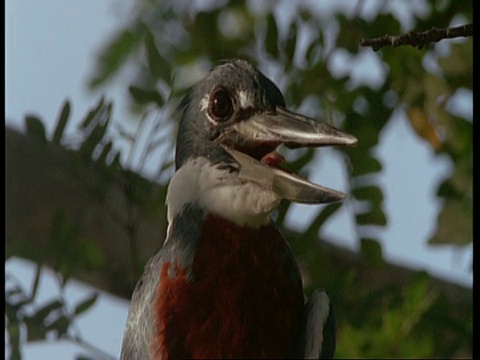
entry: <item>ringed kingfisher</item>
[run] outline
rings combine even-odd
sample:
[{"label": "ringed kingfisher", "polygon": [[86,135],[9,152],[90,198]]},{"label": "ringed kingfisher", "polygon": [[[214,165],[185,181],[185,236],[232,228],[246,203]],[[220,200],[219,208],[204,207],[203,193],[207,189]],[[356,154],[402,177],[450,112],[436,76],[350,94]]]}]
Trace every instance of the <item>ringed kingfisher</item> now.
[{"label": "ringed kingfisher", "polygon": [[190,89],[179,105],[180,120],[175,153],[175,172],[169,185],[166,198],[168,227],[165,241],[161,249],[147,263],[133,293],[121,351],[121,359],[246,358],[332,358],[335,350],[335,328],[333,310],[329,297],[324,291],[316,290],[305,304],[300,272],[291,249],[270,216],[282,200],[311,204],[327,203],[343,199],[345,194],[316,184],[280,168],[284,158],[276,150],[282,143],[287,147],[353,146],[358,142],[356,138],[327,124],[287,110],[283,96],[277,86],[247,61],[234,59],[220,63],[210,71],[206,77]]}]

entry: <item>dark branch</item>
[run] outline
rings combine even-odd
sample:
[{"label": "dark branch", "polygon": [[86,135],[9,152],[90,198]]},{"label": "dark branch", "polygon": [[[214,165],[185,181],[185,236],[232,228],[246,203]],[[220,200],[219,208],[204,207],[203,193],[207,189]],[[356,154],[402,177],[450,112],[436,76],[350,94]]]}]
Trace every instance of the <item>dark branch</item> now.
[{"label": "dark branch", "polygon": [[437,42],[444,39],[473,36],[473,25],[471,24],[461,26],[441,29],[435,28],[422,32],[411,31],[407,33],[397,36],[385,35],[381,37],[372,39],[362,39],[360,43],[361,47],[366,47],[371,46],[375,52],[376,51],[385,46],[390,46],[395,47],[403,45],[410,45],[420,49],[430,42]]}]

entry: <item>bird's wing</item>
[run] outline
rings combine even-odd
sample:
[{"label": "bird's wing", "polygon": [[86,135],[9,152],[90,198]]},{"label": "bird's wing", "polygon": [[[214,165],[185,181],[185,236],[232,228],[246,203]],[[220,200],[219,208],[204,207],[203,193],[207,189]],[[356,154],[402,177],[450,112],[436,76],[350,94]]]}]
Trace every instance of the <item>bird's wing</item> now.
[{"label": "bird's wing", "polygon": [[164,261],[164,248],[148,261],[145,267],[143,275],[137,283],[133,293],[123,340],[120,359],[122,360],[133,359],[149,359],[149,347],[153,332],[154,321],[153,321],[151,305],[157,289],[159,281],[160,269]]},{"label": "bird's wing", "polygon": [[174,262],[183,269],[187,268],[191,265],[201,233],[201,221],[192,222],[191,219],[203,219],[203,209],[195,204],[189,204],[183,208],[181,216],[179,215],[170,222],[167,232],[167,237],[162,247],[155,256],[150,259],[145,266],[144,272],[137,284],[133,293],[121,352],[121,360],[141,360],[157,356],[158,347],[154,339],[155,327],[153,304],[160,286],[161,278],[161,271],[166,263]]},{"label": "bird's wing", "polygon": [[335,349],[335,334],[336,330],[334,313],[332,304],[330,299],[325,291],[317,289],[311,296],[305,306],[302,332],[298,342],[297,353],[300,358],[311,359],[330,359],[334,357]]}]

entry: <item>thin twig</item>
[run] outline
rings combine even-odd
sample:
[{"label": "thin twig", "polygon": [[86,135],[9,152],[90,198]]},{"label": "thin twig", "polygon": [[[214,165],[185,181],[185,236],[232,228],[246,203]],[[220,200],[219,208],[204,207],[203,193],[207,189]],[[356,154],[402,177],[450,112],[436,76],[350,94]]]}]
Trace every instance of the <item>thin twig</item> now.
[{"label": "thin twig", "polygon": [[376,51],[385,46],[390,46],[395,47],[403,45],[410,45],[420,49],[430,42],[437,42],[444,39],[473,36],[473,24],[467,24],[461,26],[441,29],[435,28],[422,32],[411,31],[407,33],[397,36],[385,35],[381,37],[372,39],[362,39],[360,42],[360,46],[365,47],[371,46],[375,52]]}]

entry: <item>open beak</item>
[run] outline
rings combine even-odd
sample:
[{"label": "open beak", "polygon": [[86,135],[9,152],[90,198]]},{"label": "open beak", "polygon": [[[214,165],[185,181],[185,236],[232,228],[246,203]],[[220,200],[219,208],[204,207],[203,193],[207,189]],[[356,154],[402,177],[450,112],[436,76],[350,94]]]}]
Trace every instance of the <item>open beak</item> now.
[{"label": "open beak", "polygon": [[304,147],[339,146],[355,146],[358,141],[355,137],[330,125],[290,111],[278,106],[274,111],[270,111],[254,114],[247,119],[236,122],[226,127],[216,141],[239,162],[243,169],[243,176],[249,181],[253,181],[269,187],[283,198],[297,203],[327,203],[341,200],[345,197],[344,193],[315,184],[294,174],[289,173],[276,166],[284,160],[275,150],[281,143],[290,148]]},{"label": "open beak", "polygon": [[237,145],[246,146],[250,145],[253,146],[264,143],[282,143],[291,148],[300,147],[315,147],[336,145],[345,146],[355,146],[358,140],[353,136],[337,129],[332,126],[313,119],[290,111],[277,106],[276,111],[260,113],[252,115],[248,120],[238,122],[229,127],[225,135],[229,136],[228,132],[232,131],[238,136],[235,140]]}]

